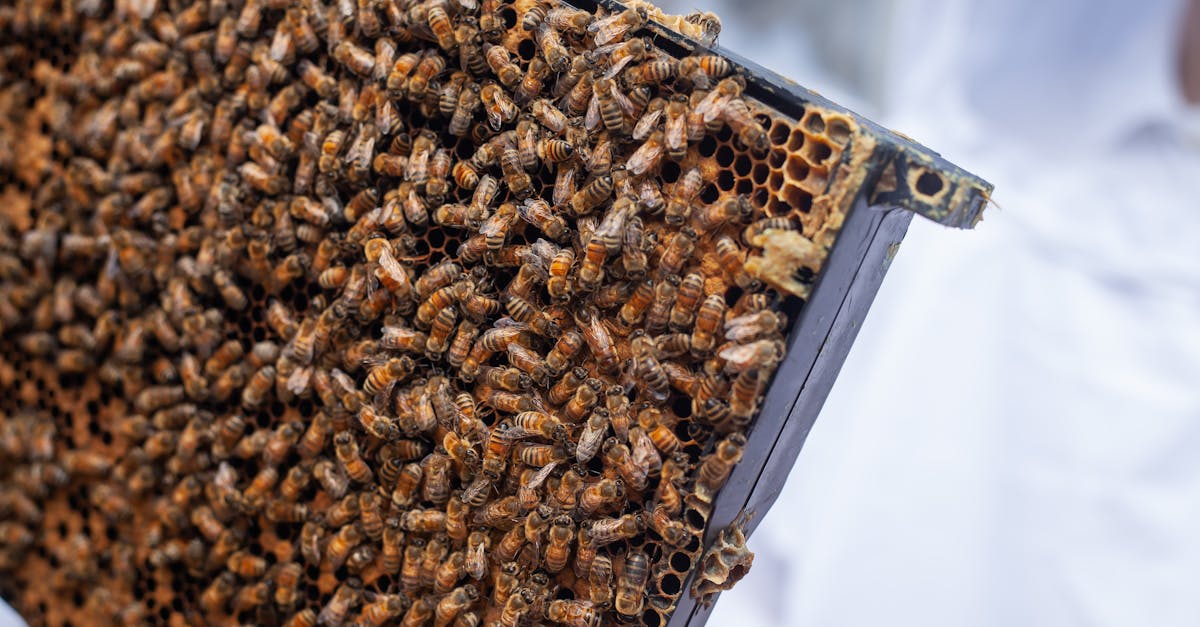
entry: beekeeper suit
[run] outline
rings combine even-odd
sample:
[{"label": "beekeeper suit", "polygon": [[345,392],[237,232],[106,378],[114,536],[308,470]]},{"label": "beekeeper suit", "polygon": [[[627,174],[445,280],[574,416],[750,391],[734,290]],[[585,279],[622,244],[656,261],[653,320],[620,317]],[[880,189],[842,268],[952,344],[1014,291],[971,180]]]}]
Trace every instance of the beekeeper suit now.
[{"label": "beekeeper suit", "polygon": [[[709,625],[936,626],[1200,625],[1200,124],[1181,96],[1177,67],[1183,0],[899,0],[872,3],[890,16],[880,49],[879,117],[997,185],[996,200],[976,232],[957,232],[916,219],[781,497],[749,542],[758,555],[750,574],[718,603]],[[730,16],[723,42],[735,49],[736,16]]]}]

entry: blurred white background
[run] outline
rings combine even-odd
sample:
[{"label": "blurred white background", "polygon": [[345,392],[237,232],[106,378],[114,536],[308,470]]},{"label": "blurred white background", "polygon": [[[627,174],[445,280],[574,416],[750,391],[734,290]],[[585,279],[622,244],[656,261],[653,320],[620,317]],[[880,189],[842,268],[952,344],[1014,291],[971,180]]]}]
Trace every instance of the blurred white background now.
[{"label": "blurred white background", "polygon": [[779,0],[770,2],[662,1],[670,11],[714,10],[725,20],[720,43],[942,152],[997,185],[996,202],[976,232],[956,232],[916,219],[781,497],[749,543],[758,556],[746,580],[721,598],[709,624],[857,626],[1198,625],[1200,621],[1200,190],[1200,122],[1181,96],[1176,65],[1186,1],[1040,0]]}]

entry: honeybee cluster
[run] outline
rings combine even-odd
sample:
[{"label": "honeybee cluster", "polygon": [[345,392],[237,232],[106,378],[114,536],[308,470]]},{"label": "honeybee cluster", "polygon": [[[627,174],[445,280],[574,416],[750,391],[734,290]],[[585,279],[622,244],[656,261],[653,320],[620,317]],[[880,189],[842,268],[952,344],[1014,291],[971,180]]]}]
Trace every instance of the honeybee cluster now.
[{"label": "honeybee cluster", "polygon": [[[743,454],[744,434],[784,349],[782,298],[803,295],[825,255],[820,235],[838,224],[813,210],[850,135],[846,122],[813,115],[796,124],[747,99],[729,61],[712,54],[672,58],[641,32],[653,16],[645,7],[590,12],[546,0],[75,0],[28,0],[0,10],[0,588],[30,622],[476,625],[665,623],[704,549],[701,543],[713,499]],[[697,575],[697,592],[707,595],[732,583],[749,563],[743,547],[712,553],[715,567]],[[710,44],[720,26],[709,14],[674,19],[684,33]]]}]

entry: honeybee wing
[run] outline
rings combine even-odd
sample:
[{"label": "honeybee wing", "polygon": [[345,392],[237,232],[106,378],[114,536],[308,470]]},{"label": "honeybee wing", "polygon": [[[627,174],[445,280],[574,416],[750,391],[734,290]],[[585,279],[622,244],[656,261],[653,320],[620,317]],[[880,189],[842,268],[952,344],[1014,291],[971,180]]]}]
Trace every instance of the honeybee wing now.
[{"label": "honeybee wing", "polygon": [[313,373],[313,366],[302,366],[297,368],[289,377],[286,383],[286,389],[293,394],[298,396],[308,389]]},{"label": "honeybee wing", "polygon": [[742,342],[752,339],[766,331],[776,328],[776,317],[773,311],[760,311],[730,319],[725,322],[726,339],[736,342]]},{"label": "honeybee wing", "polygon": [[495,100],[490,103],[486,103],[485,111],[489,125],[494,131],[499,131],[503,124],[503,114],[501,110],[499,101]]},{"label": "honeybee wing", "polygon": [[522,253],[522,259],[528,263],[539,265],[546,269],[557,254],[560,249],[552,243],[540,237],[538,240]]},{"label": "honeybee wing", "polygon": [[380,256],[378,262],[381,268],[390,275],[394,277],[402,277],[409,278],[408,272],[404,266],[394,257],[390,251],[384,250]]},{"label": "honeybee wing", "polygon": [[664,113],[664,109],[660,108],[648,112],[641,117],[633,129],[632,138],[639,141],[646,139],[657,127]]},{"label": "honeybee wing", "polygon": [[584,123],[586,129],[590,131],[595,129],[600,125],[601,119],[601,112],[599,99],[594,93],[590,100],[585,114]]},{"label": "honeybee wing", "polygon": [[607,419],[603,424],[603,428],[593,429],[590,425],[585,427],[580,434],[576,446],[576,458],[578,462],[585,463],[589,461],[599,449],[607,430]]},{"label": "honeybee wing", "polygon": [[611,86],[610,91],[618,105],[627,116],[633,116],[638,112],[637,105],[630,100],[626,94],[622,92],[618,86],[616,81],[611,81]]},{"label": "honeybee wing", "polygon": [[718,352],[719,357],[727,362],[727,368],[743,369],[757,363],[761,363],[777,356],[777,351],[775,341],[768,339],[762,339],[748,344],[727,345]]},{"label": "honeybee wing", "polygon": [[519,322],[508,316],[497,319],[493,324],[493,328],[515,328],[523,330],[529,330],[529,325],[525,323]]},{"label": "honeybee wing", "polygon": [[491,482],[481,473],[476,475],[473,481],[465,488],[460,496],[461,501],[468,503],[476,499],[481,494],[491,488]]},{"label": "honeybee wing", "polygon": [[629,434],[632,446],[631,455],[634,462],[639,466],[645,468],[651,468],[661,465],[661,455],[653,443],[653,441],[643,430],[639,429],[631,429]]},{"label": "honeybee wing", "polygon": [[540,468],[524,485],[525,489],[535,490],[539,488],[552,473],[559,463],[558,461],[551,461],[550,463]]},{"label": "honeybee wing", "polygon": [[730,97],[720,92],[720,90],[713,90],[704,97],[696,106],[694,110],[697,114],[701,115],[705,122],[710,122],[720,116],[724,110],[724,106]]},{"label": "honeybee wing", "polygon": [[617,75],[630,63],[634,61],[634,57],[630,55],[631,56],[626,56],[619,60],[603,75],[603,78],[610,79]]},{"label": "honeybee wing", "polygon": [[575,192],[574,180],[578,169],[573,166],[560,170],[556,178],[552,199],[555,206],[560,206],[568,200]]},{"label": "honeybee wing", "polygon": [[627,168],[630,173],[636,176],[640,176],[652,168],[661,158],[665,151],[665,143],[652,138],[645,141],[628,159],[626,163]]}]

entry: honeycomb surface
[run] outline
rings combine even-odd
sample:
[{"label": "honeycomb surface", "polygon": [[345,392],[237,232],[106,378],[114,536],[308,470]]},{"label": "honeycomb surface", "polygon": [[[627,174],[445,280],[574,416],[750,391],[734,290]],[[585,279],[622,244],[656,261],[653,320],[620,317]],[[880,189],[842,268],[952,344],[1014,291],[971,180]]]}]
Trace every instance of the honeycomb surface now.
[{"label": "honeycomb surface", "polygon": [[[645,10],[593,15],[556,3],[392,0],[47,2],[32,0],[0,8],[0,593],[32,624],[550,624],[665,623],[706,547],[701,546],[712,500],[737,460],[761,395],[784,351],[784,299],[803,298],[839,228],[855,163],[853,120],[815,107],[793,120],[754,101],[718,57],[671,58],[641,36]],[[674,26],[711,39],[711,17],[676,18]],[[697,587],[710,594],[744,567],[721,563],[722,575]]]}]

